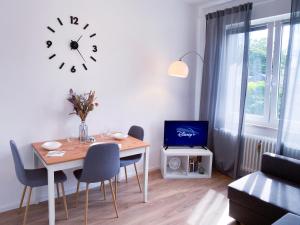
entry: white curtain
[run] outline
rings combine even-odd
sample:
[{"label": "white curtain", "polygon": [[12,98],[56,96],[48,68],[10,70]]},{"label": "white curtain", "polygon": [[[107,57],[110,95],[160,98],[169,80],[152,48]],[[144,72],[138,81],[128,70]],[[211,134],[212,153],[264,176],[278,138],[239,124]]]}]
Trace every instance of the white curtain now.
[{"label": "white curtain", "polygon": [[300,159],[300,0],[293,0],[292,3],[291,21],[290,30],[290,36],[288,53],[287,58],[287,63],[285,71],[284,90],[283,100],[282,104],[281,115],[279,126],[278,139],[278,150],[284,155]]},{"label": "white curtain", "polygon": [[222,129],[224,132],[229,133],[234,136],[237,136],[239,131],[239,120],[241,112],[240,108],[241,102],[241,96],[242,92],[241,88],[243,71],[244,49],[245,35],[244,33],[232,33],[228,32],[226,36],[225,47],[222,56],[221,60],[222,76],[220,76],[220,81],[218,85],[218,91],[219,89],[217,100],[218,98],[216,113],[217,113],[215,127]]}]

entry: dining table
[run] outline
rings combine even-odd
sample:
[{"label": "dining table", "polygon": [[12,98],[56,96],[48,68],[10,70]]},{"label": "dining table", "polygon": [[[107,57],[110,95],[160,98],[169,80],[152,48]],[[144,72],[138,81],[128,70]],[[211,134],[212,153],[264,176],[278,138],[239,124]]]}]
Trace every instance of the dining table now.
[{"label": "dining table", "polygon": [[119,145],[120,153],[120,157],[124,157],[139,154],[143,154],[143,202],[148,202],[148,179],[149,157],[149,149],[150,145],[147,143],[130,136],[126,138],[121,140],[117,140],[108,135],[94,135],[94,143],[86,142],[80,142],[78,138],[67,138],[54,141],[61,142],[62,145],[56,150],[65,152],[63,156],[49,156],[48,151],[41,146],[47,141],[41,141],[33,143],[32,144],[34,159],[34,165],[37,169],[41,164],[47,169],[48,179],[48,211],[49,225],[55,225],[55,190],[54,175],[55,171],[73,169],[82,167],[85,158],[90,145],[96,143],[115,143]]}]

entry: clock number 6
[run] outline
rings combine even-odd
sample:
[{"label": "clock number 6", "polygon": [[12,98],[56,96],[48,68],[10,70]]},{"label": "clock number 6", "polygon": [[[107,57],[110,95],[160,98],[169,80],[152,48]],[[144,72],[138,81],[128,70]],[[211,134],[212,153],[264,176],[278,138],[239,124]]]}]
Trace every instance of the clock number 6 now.
[{"label": "clock number 6", "polygon": [[70,16],[70,20],[71,24],[79,25],[78,24],[78,18],[76,17]]},{"label": "clock number 6", "polygon": [[74,73],[76,72],[75,66],[72,66],[71,68],[71,72]]},{"label": "clock number 6", "polygon": [[46,42],[47,48],[50,48],[52,46],[52,42],[49,40],[47,41]]},{"label": "clock number 6", "polygon": [[93,52],[97,52],[97,46],[95,45],[91,46],[93,47],[93,51],[92,49]]}]

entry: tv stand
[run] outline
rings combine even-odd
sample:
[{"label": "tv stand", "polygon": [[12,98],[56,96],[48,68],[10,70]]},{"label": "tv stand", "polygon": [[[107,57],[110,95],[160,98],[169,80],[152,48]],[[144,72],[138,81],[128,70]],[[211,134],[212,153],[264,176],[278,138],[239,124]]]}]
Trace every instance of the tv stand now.
[{"label": "tv stand", "polygon": [[[179,148],[169,147],[167,151],[163,146],[161,149],[161,171],[163,178],[175,179],[175,178],[179,179],[186,178],[210,178],[212,169],[212,161],[213,155],[211,151],[206,148],[198,147],[191,148],[187,147],[182,148],[182,147]],[[190,164],[190,160],[198,156],[201,157],[201,162],[199,162],[199,167],[201,167],[201,171],[197,170],[198,171],[191,171]],[[176,170],[172,170],[169,165],[169,160],[174,157],[179,158],[181,162],[180,167]]]}]

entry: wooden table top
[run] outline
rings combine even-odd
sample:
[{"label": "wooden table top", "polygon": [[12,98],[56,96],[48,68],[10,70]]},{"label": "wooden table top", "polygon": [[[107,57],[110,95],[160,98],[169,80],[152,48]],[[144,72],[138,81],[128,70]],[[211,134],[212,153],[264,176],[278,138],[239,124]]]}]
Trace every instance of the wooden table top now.
[{"label": "wooden table top", "polygon": [[[60,157],[51,157],[47,156],[48,151],[41,146],[45,141],[42,142],[32,143],[33,148],[43,161],[48,165],[83,159],[85,158],[87,151],[89,147],[92,143],[80,143],[78,138],[73,138],[69,140],[66,139],[56,140],[63,145],[57,150],[65,151],[64,156]],[[121,145],[120,151],[124,151],[132,149],[143,148],[150,146],[146,142],[139,140],[130,136],[123,140],[116,140],[109,137],[105,137],[98,135],[94,136],[97,142],[116,143]]]}]

